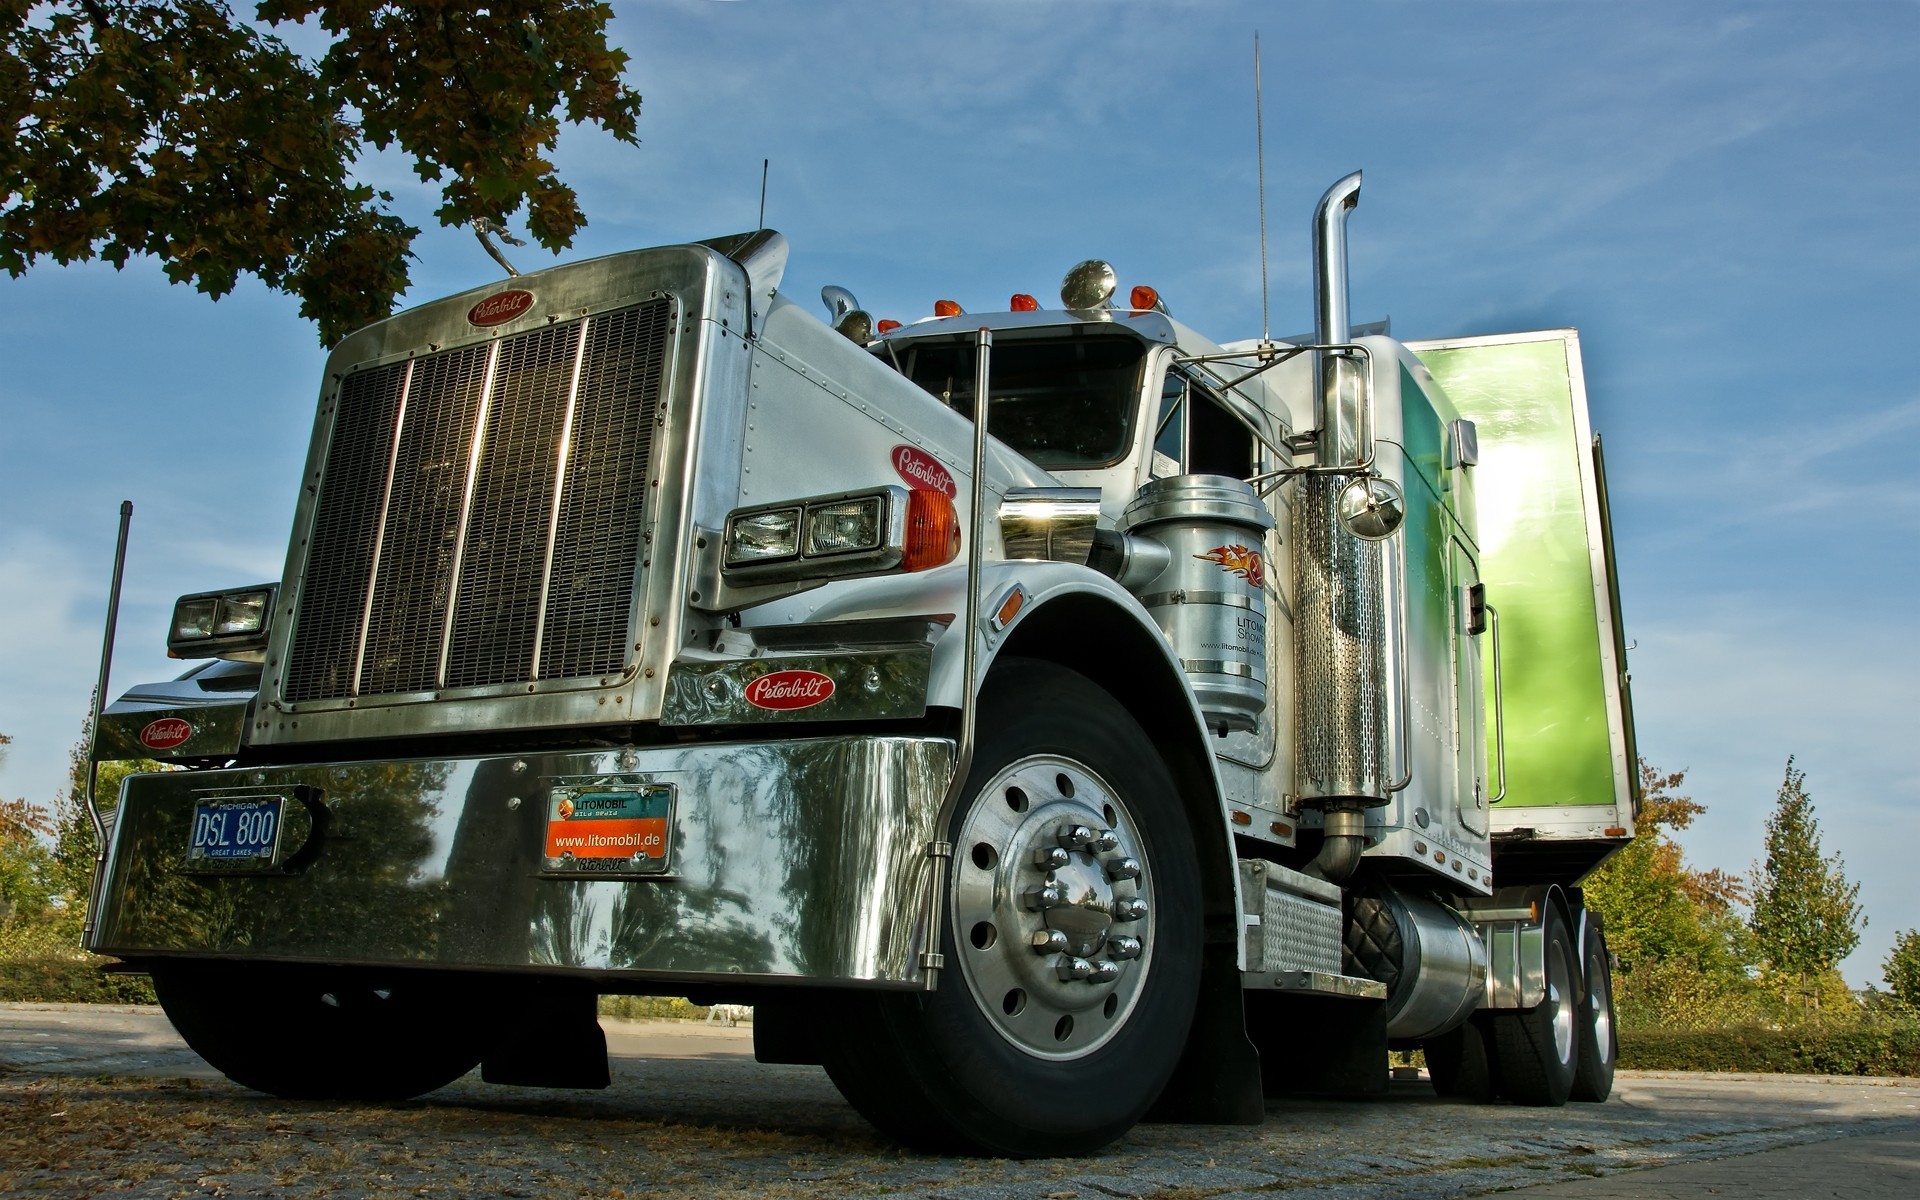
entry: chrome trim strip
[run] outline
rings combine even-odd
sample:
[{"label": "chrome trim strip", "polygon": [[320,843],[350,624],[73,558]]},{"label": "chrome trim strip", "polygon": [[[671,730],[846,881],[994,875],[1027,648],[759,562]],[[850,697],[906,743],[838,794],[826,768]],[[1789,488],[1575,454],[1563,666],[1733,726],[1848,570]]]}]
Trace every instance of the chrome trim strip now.
[{"label": "chrome trim strip", "polygon": [[1143,595],[1138,598],[1141,606],[1150,609],[1163,605],[1180,604],[1208,604],[1257,610],[1259,608],[1248,594],[1210,591],[1178,590]]},{"label": "chrome trim strip", "polygon": [[501,342],[497,337],[490,345],[486,372],[471,442],[454,550],[450,568],[439,657],[435,678],[435,688],[444,688],[453,640],[453,628],[457,614],[457,602],[481,457],[485,447],[485,435],[492,404]]},{"label": "chrome trim strip", "polygon": [[579,321],[579,333],[555,465],[553,494],[549,517],[529,665],[528,680],[537,680],[543,647],[560,515],[565,497],[565,481],[571,454],[573,429],[585,352],[593,318],[588,317]]},{"label": "chrome trim strip", "polygon": [[[357,697],[360,693],[365,651],[371,620],[385,538],[391,495],[405,423],[412,379],[417,359],[408,361],[397,406],[386,476],[371,555],[366,596],[356,641],[348,695]],[[336,394],[335,431],[338,424],[337,408],[339,401]]]},{"label": "chrome trim strip", "polygon": [[1221,674],[1254,678],[1259,677],[1255,671],[1244,664],[1222,660],[1193,660],[1181,659],[1181,666],[1186,672],[1209,674]]}]

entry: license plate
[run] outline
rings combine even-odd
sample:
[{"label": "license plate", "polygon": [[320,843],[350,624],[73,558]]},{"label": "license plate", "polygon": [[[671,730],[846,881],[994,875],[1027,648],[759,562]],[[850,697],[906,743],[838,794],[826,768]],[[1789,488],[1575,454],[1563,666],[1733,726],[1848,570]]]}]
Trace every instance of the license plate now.
[{"label": "license plate", "polygon": [[551,795],[544,847],[545,869],[558,872],[658,874],[667,870],[672,828],[673,785],[557,787]]},{"label": "license plate", "polygon": [[277,851],[283,822],[284,798],[275,796],[200,801],[195,807],[188,851],[188,859],[224,862],[272,861]]}]

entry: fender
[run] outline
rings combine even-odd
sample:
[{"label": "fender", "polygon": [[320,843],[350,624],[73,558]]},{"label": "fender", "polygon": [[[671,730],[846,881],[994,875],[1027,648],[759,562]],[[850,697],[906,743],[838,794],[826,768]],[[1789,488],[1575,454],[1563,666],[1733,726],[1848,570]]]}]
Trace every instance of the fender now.
[{"label": "fender", "polygon": [[[989,560],[981,565],[982,610],[993,612],[1017,585],[1027,597],[1009,623],[998,631],[986,617],[976,623],[981,679],[987,678],[999,656],[1008,654],[1053,662],[1088,676],[1126,707],[1153,739],[1180,787],[1199,852],[1209,940],[1232,940],[1240,968],[1245,967],[1234,843],[1221,798],[1224,792],[1203,719],[1172,650],[1151,617],[1134,596],[1105,575],[1075,564],[1036,560]],[[917,574],[848,581],[822,597],[807,619],[825,621],[907,614],[960,613],[965,607],[966,569],[958,564]],[[959,708],[963,689],[964,645],[951,626],[934,648],[928,704]]]}]

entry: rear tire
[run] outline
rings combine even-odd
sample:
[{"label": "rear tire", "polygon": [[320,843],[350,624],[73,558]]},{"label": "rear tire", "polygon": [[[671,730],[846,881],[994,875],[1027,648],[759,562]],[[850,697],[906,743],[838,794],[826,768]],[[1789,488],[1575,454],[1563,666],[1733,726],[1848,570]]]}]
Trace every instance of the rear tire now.
[{"label": "rear tire", "polygon": [[[1602,931],[1597,925],[1590,930],[1584,955],[1583,990],[1585,1000],[1580,1009],[1580,1041],[1576,1074],[1570,1094],[1572,1101],[1597,1103],[1607,1101],[1614,1081],[1618,1044],[1611,978],[1611,960]],[[1590,914],[1589,920],[1597,923],[1598,917]]]},{"label": "rear tire", "polygon": [[234,1082],[257,1091],[289,1099],[394,1101],[431,1092],[465,1075],[481,1062],[491,1029],[470,998],[445,979],[408,972],[370,972],[247,964],[174,962],[153,967],[153,984],[166,1015],[191,1049]]},{"label": "rear tire", "polygon": [[[1051,664],[1020,660],[1000,663],[982,691],[980,731],[965,794],[947,831],[953,844],[940,938],[945,965],[935,992],[848,992],[821,1029],[822,1057],[831,1078],[857,1110],[882,1131],[919,1149],[1016,1157],[1086,1154],[1122,1136],[1150,1107],[1179,1061],[1196,1006],[1201,938],[1199,881],[1192,835],[1171,776],[1143,730],[1116,700],[1084,677]],[[1134,901],[1148,906],[1143,914],[1127,915]]]},{"label": "rear tire", "polygon": [[1495,1098],[1494,1073],[1488,1040],[1479,1022],[1471,1019],[1450,1032],[1422,1043],[1430,1080],[1437,1095],[1478,1103],[1488,1103]]},{"label": "rear tire", "polygon": [[1542,1002],[1529,1010],[1496,1012],[1492,1017],[1495,1069],[1500,1093],[1520,1105],[1557,1107],[1565,1104],[1570,1096],[1576,1072],[1581,1032],[1572,940],[1565,920],[1558,907],[1548,904],[1544,920],[1546,995]]}]

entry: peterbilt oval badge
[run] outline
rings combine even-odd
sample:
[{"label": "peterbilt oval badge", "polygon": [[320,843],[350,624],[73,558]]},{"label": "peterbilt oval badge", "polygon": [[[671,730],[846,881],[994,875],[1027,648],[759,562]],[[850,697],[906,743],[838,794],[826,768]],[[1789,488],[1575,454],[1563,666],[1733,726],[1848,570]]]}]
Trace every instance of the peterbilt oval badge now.
[{"label": "peterbilt oval badge", "polygon": [[745,699],[754,706],[770,710],[794,710],[808,708],[830,699],[835,689],[834,681],[828,676],[816,671],[800,669],[790,669],[770,673],[750,682],[744,690]]},{"label": "peterbilt oval badge", "polygon": [[913,446],[897,445],[891,452],[892,465],[903,480],[912,488],[942,492],[950,498],[957,498],[957,487],[951,474],[940,462]]},{"label": "peterbilt oval badge", "polygon": [[167,750],[178,746],[190,739],[196,731],[190,723],[180,718],[162,718],[148,724],[138,733],[138,740],[146,747],[156,750]]},{"label": "peterbilt oval badge", "polygon": [[531,292],[515,289],[494,294],[475,304],[467,313],[469,323],[478,327],[487,327],[506,323],[524,314],[532,308],[536,298]]}]

